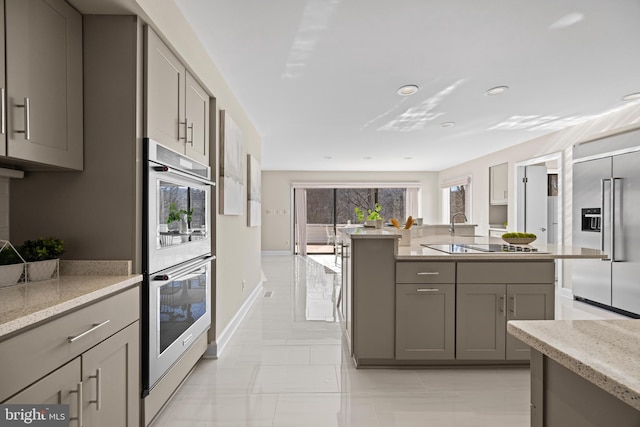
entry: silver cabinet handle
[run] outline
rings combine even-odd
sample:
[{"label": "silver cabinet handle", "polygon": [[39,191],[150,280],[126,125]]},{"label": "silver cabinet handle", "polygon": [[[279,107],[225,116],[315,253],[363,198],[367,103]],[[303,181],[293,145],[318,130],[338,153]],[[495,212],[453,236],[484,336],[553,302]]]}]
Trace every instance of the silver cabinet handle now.
[{"label": "silver cabinet handle", "polygon": [[513,298],[513,312],[514,318],[517,317],[517,295],[514,295]]},{"label": "silver cabinet handle", "polygon": [[95,378],[96,382],[96,400],[91,400],[90,399],[89,404],[94,403],[96,404],[96,409],[98,412],[101,408],[101,368],[96,369],[96,375],[89,376],[89,378]]},{"label": "silver cabinet handle", "polygon": [[187,132],[188,122],[185,116],[185,121],[183,122],[179,122],[179,125],[184,125],[184,137],[179,136],[178,139],[181,140],[185,140],[186,143],[187,141]]},{"label": "silver cabinet handle", "polygon": [[[616,224],[617,222],[615,217],[616,209],[616,203],[621,203],[616,201],[616,183],[623,178],[614,178],[610,180],[612,184],[611,193],[611,224],[610,241],[611,253],[610,257],[612,262],[617,262],[621,260],[616,259]],[[623,256],[624,259],[624,253]]]},{"label": "silver cabinet handle", "polygon": [[25,140],[30,141],[30,100],[27,96],[24,99],[24,104],[15,106],[19,108],[24,108],[24,130],[15,130],[16,133],[25,133]]},{"label": "silver cabinet handle", "polygon": [[439,289],[435,288],[421,288],[417,289],[417,292],[439,292]]},{"label": "silver cabinet handle", "polygon": [[78,422],[78,427],[83,427],[83,386],[82,382],[78,382],[76,390],[71,390],[70,393],[77,393],[77,417],[69,417],[70,421],[74,420]]},{"label": "silver cabinet handle", "polygon": [[108,320],[105,321],[101,323],[97,323],[93,324],[91,328],[84,332],[74,337],[68,337],[68,343],[72,343],[81,338],[89,334],[94,331],[110,322],[109,318]]},{"label": "silver cabinet handle", "polygon": [[504,315],[502,316],[506,317],[506,299],[504,295],[503,294],[500,298],[500,312]]},{"label": "silver cabinet handle", "polygon": [[439,272],[418,272],[417,274],[418,276],[427,275],[439,275]]},{"label": "silver cabinet handle", "polygon": [[187,142],[191,144],[193,147],[194,143],[194,126],[193,122],[188,126],[188,131],[189,129],[191,134],[191,138],[190,142],[187,138]]},{"label": "silver cabinet handle", "polygon": [[6,130],[6,110],[5,112],[6,106],[6,95],[5,88],[1,88],[0,91],[0,116],[1,114],[0,123],[0,134],[5,134]]}]

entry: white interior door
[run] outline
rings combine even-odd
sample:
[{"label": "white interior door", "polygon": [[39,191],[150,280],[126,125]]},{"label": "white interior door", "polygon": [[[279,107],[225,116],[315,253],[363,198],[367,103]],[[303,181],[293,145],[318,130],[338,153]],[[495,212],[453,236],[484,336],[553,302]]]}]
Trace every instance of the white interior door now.
[{"label": "white interior door", "polygon": [[525,183],[524,187],[525,205],[524,232],[533,233],[537,235],[537,241],[544,243],[548,242],[547,230],[548,224],[547,215],[548,211],[547,204],[547,184],[547,170],[546,166],[525,166]]}]

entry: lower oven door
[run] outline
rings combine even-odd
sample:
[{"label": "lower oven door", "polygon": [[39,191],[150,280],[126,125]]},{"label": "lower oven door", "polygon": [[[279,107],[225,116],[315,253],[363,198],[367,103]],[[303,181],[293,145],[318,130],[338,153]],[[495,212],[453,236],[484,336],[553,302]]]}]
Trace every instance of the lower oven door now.
[{"label": "lower oven door", "polygon": [[148,303],[148,371],[148,380],[144,386],[149,391],[201,334],[207,331],[211,323],[211,262],[215,257],[207,256],[198,260],[180,265],[171,269],[164,270],[148,277],[149,294]]}]

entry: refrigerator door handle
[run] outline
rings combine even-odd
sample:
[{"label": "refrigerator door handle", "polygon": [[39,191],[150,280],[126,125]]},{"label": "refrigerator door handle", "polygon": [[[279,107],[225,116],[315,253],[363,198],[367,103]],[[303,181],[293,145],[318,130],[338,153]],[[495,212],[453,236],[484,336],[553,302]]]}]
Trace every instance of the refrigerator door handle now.
[{"label": "refrigerator door handle", "polygon": [[[611,258],[612,262],[619,262],[624,260],[622,259],[616,259],[616,235],[618,234],[616,228],[617,222],[615,216],[618,213],[616,207],[616,200],[618,204],[620,204],[621,200],[617,200],[616,195],[617,188],[616,183],[622,181],[622,178],[611,178],[612,185],[611,192],[611,239]],[[617,237],[622,237],[622,233]],[[622,197],[620,194],[620,199]],[[624,253],[623,256],[624,259]]]},{"label": "refrigerator door handle", "polygon": [[[605,182],[611,182],[611,179],[601,179],[601,216],[600,239],[600,247],[601,251],[606,252],[605,243],[605,230],[607,229],[606,225],[609,220],[609,213],[605,209],[605,203],[606,199],[605,192]],[[602,261],[611,261],[611,254],[609,253],[607,258],[602,259]]]}]

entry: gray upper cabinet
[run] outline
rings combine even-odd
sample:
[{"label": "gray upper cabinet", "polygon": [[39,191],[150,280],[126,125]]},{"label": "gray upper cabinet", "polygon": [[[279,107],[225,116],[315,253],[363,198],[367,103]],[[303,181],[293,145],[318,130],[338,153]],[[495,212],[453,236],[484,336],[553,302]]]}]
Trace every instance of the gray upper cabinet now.
[{"label": "gray upper cabinet", "polygon": [[502,164],[490,167],[490,205],[506,205],[508,202],[508,163],[504,163]]},{"label": "gray upper cabinet", "polygon": [[77,170],[83,170],[82,22],[82,16],[63,0],[5,0],[6,75],[2,82],[7,84],[3,101],[3,130],[6,141],[6,150],[0,152],[13,159]]},{"label": "gray upper cabinet", "polygon": [[163,41],[147,26],[145,31],[146,37],[145,56],[146,62],[145,97],[145,135],[178,152],[185,154],[202,163],[209,164],[209,96],[206,92],[188,72],[186,68]]}]

